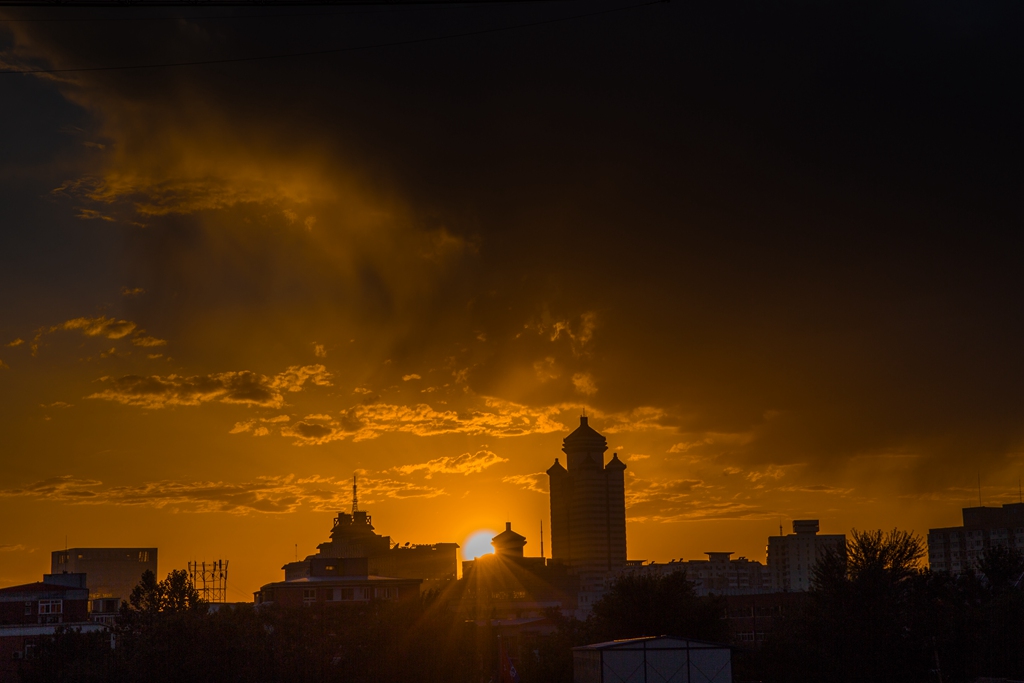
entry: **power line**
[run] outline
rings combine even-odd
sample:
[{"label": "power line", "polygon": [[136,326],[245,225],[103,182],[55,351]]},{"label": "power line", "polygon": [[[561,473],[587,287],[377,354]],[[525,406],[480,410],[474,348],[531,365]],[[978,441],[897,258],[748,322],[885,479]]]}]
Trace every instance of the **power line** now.
[{"label": "power line", "polygon": [[519,24],[437,36],[357,46],[258,56],[144,64],[42,69],[16,69],[0,71],[0,75],[11,74],[48,74],[148,69],[229,64],[337,54],[367,50],[420,44],[496,33],[559,23],[637,9],[658,4],[666,3],[670,0],[651,0],[642,3],[575,15]]}]

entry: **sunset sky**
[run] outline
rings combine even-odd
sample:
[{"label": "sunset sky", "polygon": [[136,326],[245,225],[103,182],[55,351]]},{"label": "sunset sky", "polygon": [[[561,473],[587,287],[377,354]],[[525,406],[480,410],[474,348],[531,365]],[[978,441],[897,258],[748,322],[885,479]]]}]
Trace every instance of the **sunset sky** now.
[{"label": "sunset sky", "polygon": [[206,65],[0,76],[0,586],[39,580],[54,549],[70,546],[157,546],[162,574],[193,559],[231,561],[229,599],[240,600],[326,539],[335,513],[349,508],[352,474],[360,472],[360,502],[381,532],[402,543],[457,542],[510,520],[537,556],[540,520],[548,527],[547,470],[583,410],[626,465],[628,555],[639,560],[702,559],[704,551],[732,551],[763,562],[767,536],[795,518],[820,518],[823,532],[956,525],[966,504],[993,504],[1017,501],[1024,461],[1024,255],[1021,228],[1022,96],[1014,5],[856,3],[660,3],[598,14],[630,3],[571,2],[382,8],[146,9],[0,9],[0,70],[151,65],[378,46],[319,55]]}]

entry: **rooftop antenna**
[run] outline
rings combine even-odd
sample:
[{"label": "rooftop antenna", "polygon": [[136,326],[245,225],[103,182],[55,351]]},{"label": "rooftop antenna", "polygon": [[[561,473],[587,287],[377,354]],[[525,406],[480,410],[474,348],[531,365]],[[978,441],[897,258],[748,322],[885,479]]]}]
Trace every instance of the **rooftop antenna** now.
[{"label": "rooftop antenna", "polygon": [[543,521],[541,518],[540,523],[540,556],[542,559],[545,557],[544,552],[544,544],[543,525]]},{"label": "rooftop antenna", "polygon": [[352,499],[352,511],[354,517],[358,509],[357,484],[357,474],[353,473]]},{"label": "rooftop antenna", "polygon": [[295,548],[294,553],[295,551],[295,561],[297,561],[297,542],[294,547]]},{"label": "rooftop antenna", "polygon": [[783,526],[781,516],[780,518],[780,522],[779,527],[780,533],[780,537],[783,536]]}]

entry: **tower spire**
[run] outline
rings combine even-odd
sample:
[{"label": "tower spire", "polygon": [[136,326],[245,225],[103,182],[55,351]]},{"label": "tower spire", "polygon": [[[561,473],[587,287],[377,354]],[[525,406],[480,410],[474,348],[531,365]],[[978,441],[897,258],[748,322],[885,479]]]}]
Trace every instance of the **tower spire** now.
[{"label": "tower spire", "polygon": [[352,511],[353,517],[358,510],[357,483],[357,474],[353,473],[352,498]]}]

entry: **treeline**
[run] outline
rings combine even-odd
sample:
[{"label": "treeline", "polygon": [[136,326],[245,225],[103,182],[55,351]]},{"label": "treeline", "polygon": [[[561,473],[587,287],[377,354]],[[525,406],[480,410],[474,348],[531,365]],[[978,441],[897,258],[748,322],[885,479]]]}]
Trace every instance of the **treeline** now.
[{"label": "treeline", "polygon": [[919,537],[905,532],[858,532],[854,529],[844,554],[829,553],[815,566],[813,588],[801,608],[779,620],[761,648],[737,657],[738,680],[762,680],[777,683],[816,681],[846,683],[869,681],[910,683],[921,682],[961,683],[984,677],[1024,680],[1024,561],[1017,550],[992,546],[973,569],[956,577],[923,569],[924,546]]},{"label": "treeline", "polygon": [[[269,608],[256,610],[252,605],[227,606],[214,612],[197,594],[184,571],[173,571],[159,583],[149,571],[123,607],[111,633],[81,633],[67,627],[40,644],[33,660],[25,662],[20,677],[27,682],[98,683],[108,681],[145,681],[149,683],[178,683],[185,681],[300,683],[335,681],[377,683],[408,681],[472,683],[483,680],[474,630],[432,595],[417,601],[393,602],[380,601],[295,609]],[[111,647],[112,634],[117,646]]]},{"label": "treeline", "polygon": [[[25,663],[22,680],[81,682],[144,680],[154,683],[199,679],[216,681],[389,683],[394,682],[482,683],[497,680],[497,631],[466,621],[450,603],[434,593],[408,602],[375,602],[294,609],[242,606],[211,612],[189,583],[185,572],[171,572],[163,582],[148,573],[123,607],[113,632],[118,647],[110,648],[111,634],[81,634],[69,629],[42,643],[34,660]],[[853,532],[845,554],[828,554],[815,566],[814,587],[796,607],[776,618],[763,644],[734,650],[734,681],[806,682],[967,682],[981,676],[1024,679],[1024,561],[1016,551],[992,547],[975,570],[955,578],[922,569],[923,545],[918,537],[902,532]],[[666,634],[720,642],[731,640],[724,598],[699,598],[682,572],[663,577],[627,575],[617,581],[584,623],[550,613],[558,628],[552,635],[519,641],[517,668],[523,683],[571,683],[573,646],[621,638]]]}]

